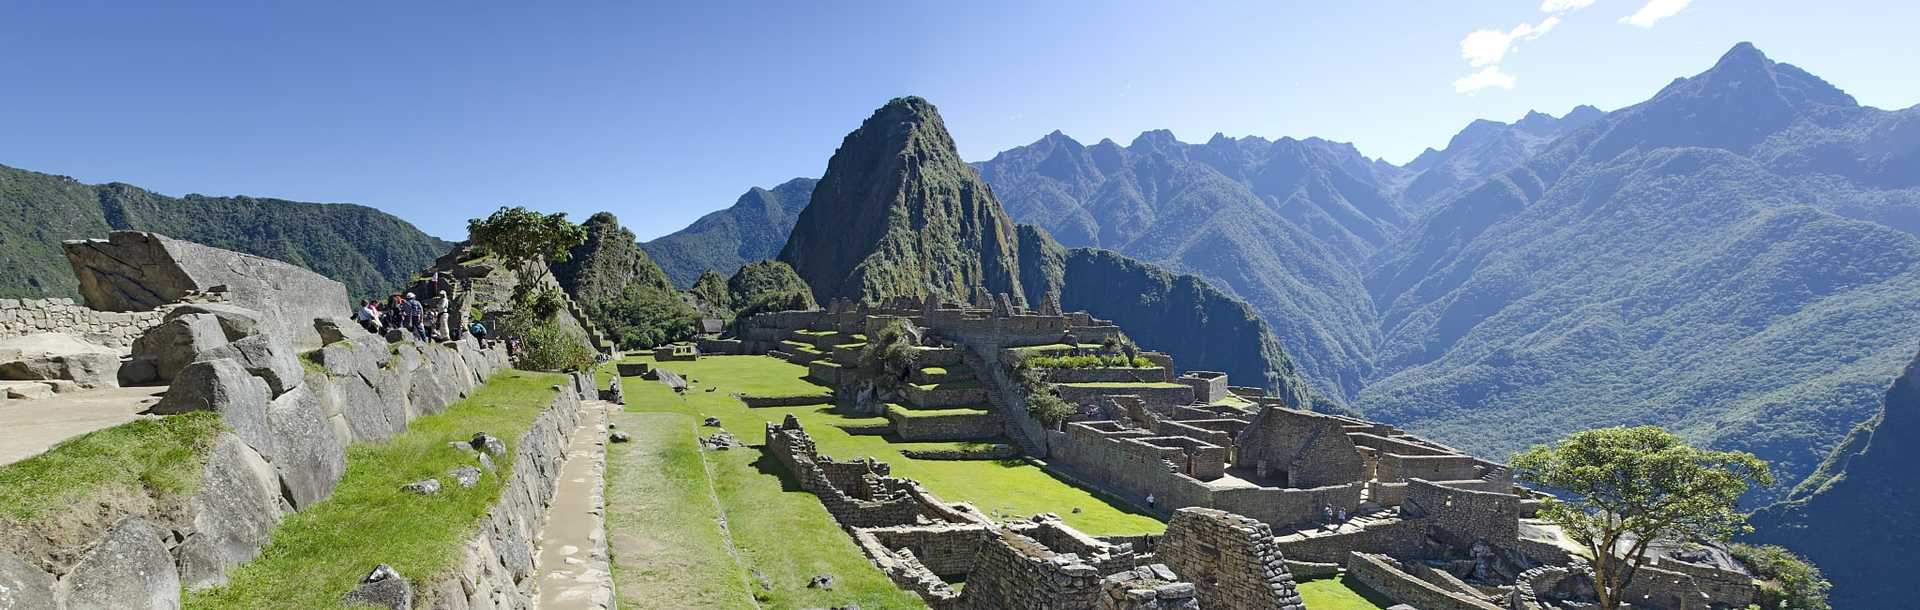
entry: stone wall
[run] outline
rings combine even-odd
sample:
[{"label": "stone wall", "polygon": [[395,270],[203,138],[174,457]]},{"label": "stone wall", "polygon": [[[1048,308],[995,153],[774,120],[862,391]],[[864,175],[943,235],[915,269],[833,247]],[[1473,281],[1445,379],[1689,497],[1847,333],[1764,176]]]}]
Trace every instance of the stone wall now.
[{"label": "stone wall", "polygon": [[1261,475],[1284,480],[1287,487],[1310,488],[1365,480],[1364,464],[1351,439],[1347,436],[1342,419],[1320,414],[1275,407],[1261,408],[1239,439],[1239,464],[1266,472]]},{"label": "stone wall", "polygon": [[1384,555],[1356,552],[1352,552],[1347,565],[1348,575],[1372,589],[1394,600],[1425,610],[1503,610],[1500,606],[1445,589],[1416,577],[1402,569],[1398,561]]},{"label": "stone wall", "polygon": [[1177,512],[1156,547],[1156,558],[1197,587],[1197,598],[1203,608],[1305,610],[1280,550],[1274,545],[1272,529],[1259,521],[1219,510],[1188,508]]},{"label": "stone wall", "polygon": [[544,523],[544,513],[557,488],[559,474],[566,458],[566,450],[582,416],[582,400],[593,396],[581,394],[580,387],[592,388],[591,379],[576,373],[569,386],[554,386],[558,394],[516,443],[512,472],[498,500],[482,519],[480,530],[468,541],[452,573],[439,575],[417,590],[414,607],[459,610],[474,608],[530,608],[538,606],[537,582],[532,578],[540,529]]},{"label": "stone wall", "polygon": [[948,441],[990,439],[1001,436],[1005,428],[999,415],[989,412],[933,415],[919,414],[891,408],[886,415],[893,424],[895,432],[903,441]]},{"label": "stone wall", "polygon": [[1097,568],[1082,561],[1076,555],[1055,553],[1034,539],[1006,530],[1001,530],[991,537],[974,560],[975,566],[962,593],[960,608],[971,610],[1050,610],[1092,608],[1101,593],[1100,582],[1103,576]]},{"label": "stone wall", "polygon": [[1408,495],[1401,513],[1408,519],[1423,519],[1430,522],[1430,535],[1463,549],[1477,541],[1484,541],[1505,548],[1514,548],[1518,535],[1518,497],[1510,494],[1457,489],[1419,480],[1409,481]]},{"label": "stone wall", "polygon": [[128,351],[133,341],[147,330],[160,322],[166,311],[162,309],[146,311],[114,312],[97,310],[78,304],[67,298],[49,299],[0,299],[0,339],[39,333],[61,333],[123,352]]},{"label": "stone wall", "polygon": [[11,538],[9,548],[0,548],[0,565],[27,566],[31,581],[49,583],[46,595],[69,607],[142,607],[150,600],[178,605],[181,590],[221,584],[231,569],[256,557],[286,513],[305,509],[329,497],[346,470],[346,445],[357,441],[380,442],[404,430],[412,417],[441,411],[508,363],[502,347],[483,348],[471,340],[434,344],[389,344],[349,324],[334,330],[360,331],[312,355],[325,371],[305,371],[282,341],[250,341],[257,334],[219,345],[204,345],[153,409],[162,414],[202,410],[218,412],[226,427],[209,453],[200,491],[180,510],[119,514],[78,556],[50,540]]}]

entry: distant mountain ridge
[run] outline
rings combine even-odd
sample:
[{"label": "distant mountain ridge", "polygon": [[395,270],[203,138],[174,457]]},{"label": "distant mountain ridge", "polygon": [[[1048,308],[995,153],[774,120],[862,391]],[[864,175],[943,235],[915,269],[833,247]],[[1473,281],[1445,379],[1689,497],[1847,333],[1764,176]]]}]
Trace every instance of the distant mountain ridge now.
[{"label": "distant mountain ridge", "polygon": [[422,232],[404,220],[373,208],[350,204],[322,204],[253,197],[166,196],[123,183],[88,185],[71,178],[0,166],[0,253],[0,297],[77,297],[77,285],[59,245],[62,240],[103,237],[111,230],[143,230],[283,261],[305,267],[345,283],[354,295],[378,296],[404,285],[453,245]]},{"label": "distant mountain ridge", "polygon": [[1604,117],[1605,113],[1590,105],[1580,105],[1558,118],[1539,112],[1530,112],[1512,124],[1482,119],[1474,121],[1452,138],[1443,150],[1429,148],[1401,168],[1409,180],[1398,190],[1402,204],[1411,211],[1422,212],[1499,173],[1516,167],[1560,137]]},{"label": "distant mountain ridge", "polygon": [[935,297],[948,302],[969,302],[1007,296],[1016,306],[1057,300],[1065,307],[1124,322],[1142,346],[1167,351],[1182,362],[1228,373],[1241,383],[1265,386],[1306,404],[1308,390],[1266,326],[1245,304],[1193,277],[1172,275],[1151,265],[1103,251],[1064,248],[1043,230],[1029,225],[1014,226],[976,170],[961,161],[936,109],[923,99],[910,97],[891,100],[848,136],[836,152],[779,258],[807,283],[819,303],[839,299],[874,302],[896,297]]},{"label": "distant mountain ridge", "polygon": [[1581,427],[1660,422],[1717,447],[1752,450],[1775,462],[1783,481],[1799,481],[1876,405],[1880,385],[1910,354],[1904,338],[1884,333],[1917,321],[1916,233],[1920,233],[1920,111],[1865,108],[1828,83],[1741,43],[1700,75],[1676,80],[1641,104],[1608,113],[1582,105],[1559,118],[1533,112],[1513,123],[1481,121],[1403,167],[1368,158],[1348,145],[1317,139],[1211,138],[1202,144],[1182,143],[1164,131],[1146,131],[1125,147],[1109,140],[1086,146],[1058,132],[974,164],[1012,219],[1035,224],[1067,247],[1098,247],[1176,273],[1190,273],[1254,307],[1304,378],[1326,397],[1492,457]]},{"label": "distant mountain ridge", "polygon": [[731,207],[706,214],[684,229],[639,245],[666,273],[675,285],[684,288],[691,287],[704,271],[711,270],[728,277],[747,263],[774,258],[782,249],[802,209],[806,207],[818,181],[810,178],[795,178],[769,189],[754,187],[737,199]]}]

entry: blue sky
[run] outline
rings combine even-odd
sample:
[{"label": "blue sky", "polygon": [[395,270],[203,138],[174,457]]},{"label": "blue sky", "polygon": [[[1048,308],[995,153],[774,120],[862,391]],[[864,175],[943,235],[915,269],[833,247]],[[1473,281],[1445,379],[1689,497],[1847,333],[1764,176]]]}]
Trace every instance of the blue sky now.
[{"label": "blue sky", "polygon": [[96,181],[124,181],[169,194],[238,194],[373,205],[446,238],[463,238],[465,220],[507,203],[585,215],[610,209],[645,239],[675,230],[753,187],[820,173],[843,135],[890,97],[915,93],[938,104],[966,159],[981,160],[1057,129],[1088,143],[1164,127],[1191,142],[1212,134],[1317,137],[1354,142],[1364,153],[1401,163],[1477,118],[1513,120],[1532,108],[1558,115],[1582,102],[1610,109],[1640,101],[1673,78],[1699,72],[1741,39],[1827,79],[1871,105],[1894,109],[1920,103],[1912,25],[1920,22],[1920,3],[1744,0],[1543,0],[1448,2],[765,2],[761,3],[95,2],[14,1],[0,6],[1,164]]}]

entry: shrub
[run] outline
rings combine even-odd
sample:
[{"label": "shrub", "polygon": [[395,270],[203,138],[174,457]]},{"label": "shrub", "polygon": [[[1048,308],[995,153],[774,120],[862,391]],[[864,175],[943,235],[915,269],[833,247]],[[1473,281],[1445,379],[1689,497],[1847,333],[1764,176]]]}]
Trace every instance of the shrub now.
[{"label": "shrub", "polygon": [[563,371],[576,369],[589,372],[595,363],[597,354],[587,343],[584,337],[552,322],[531,327],[521,333],[522,345],[518,358],[518,368],[547,371]]},{"label": "shrub", "polygon": [[1759,577],[1777,586],[1762,586],[1756,604],[1764,610],[1831,610],[1826,596],[1832,585],[1812,563],[1784,548],[1776,545],[1733,544],[1730,549],[1734,557],[1747,566]]},{"label": "shrub", "polygon": [[1029,414],[1049,428],[1054,428],[1071,416],[1074,410],[1070,404],[1050,391],[1027,394],[1027,410]]},{"label": "shrub", "polygon": [[917,354],[913,349],[913,334],[906,321],[901,319],[890,319],[872,333],[867,344],[861,351],[860,366],[863,373],[874,379],[881,387],[896,388],[905,382],[916,367]]}]

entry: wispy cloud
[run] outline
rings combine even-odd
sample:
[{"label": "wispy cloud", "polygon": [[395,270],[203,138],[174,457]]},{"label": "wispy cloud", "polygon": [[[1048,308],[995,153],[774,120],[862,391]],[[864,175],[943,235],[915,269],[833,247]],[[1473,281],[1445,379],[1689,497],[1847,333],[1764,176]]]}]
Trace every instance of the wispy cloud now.
[{"label": "wispy cloud", "polygon": [[1547,34],[1562,21],[1562,15],[1591,6],[1597,0],[1541,0],[1540,11],[1549,14],[1538,23],[1523,22],[1509,30],[1479,29],[1468,34],[1460,42],[1461,55],[1476,72],[1454,81],[1455,91],[1462,93],[1471,93],[1490,87],[1512,89],[1517,79],[1500,69],[1500,63],[1510,54],[1515,52],[1519,42],[1535,40]]},{"label": "wispy cloud", "polygon": [[1503,89],[1513,89],[1517,79],[1513,75],[1502,72],[1498,66],[1489,66],[1481,70],[1452,82],[1456,93],[1471,94],[1490,87],[1495,87]]},{"label": "wispy cloud", "polygon": [[1541,5],[1540,10],[1544,12],[1553,13],[1559,13],[1568,12],[1591,6],[1596,0],[1544,0]]},{"label": "wispy cloud", "polygon": [[1483,67],[1496,65],[1515,47],[1515,43],[1522,40],[1534,40],[1544,35],[1560,22],[1559,16],[1549,16],[1538,24],[1522,23],[1507,31],[1484,29],[1474,31],[1463,38],[1460,44],[1462,57],[1468,60],[1471,67]]},{"label": "wispy cloud", "polygon": [[[1677,14],[1689,5],[1691,0],[1649,0],[1638,11],[1619,20],[1618,22],[1644,28],[1652,28],[1658,21]],[[1546,0],[1550,3],[1563,0]],[[1581,0],[1564,0],[1577,2]]]}]

